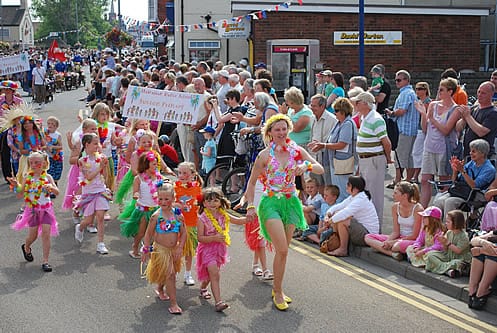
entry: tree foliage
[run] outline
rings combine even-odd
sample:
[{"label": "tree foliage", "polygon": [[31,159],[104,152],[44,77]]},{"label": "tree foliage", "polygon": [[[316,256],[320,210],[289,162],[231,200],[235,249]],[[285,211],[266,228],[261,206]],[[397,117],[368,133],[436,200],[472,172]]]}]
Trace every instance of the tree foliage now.
[{"label": "tree foliage", "polygon": [[[111,29],[110,24],[104,20],[104,15],[110,0],[32,0],[32,8],[35,14],[41,21],[40,25],[36,32],[35,39],[41,38],[49,35],[50,32],[60,32],[81,29],[79,33],[79,42],[86,47],[96,47],[98,42],[106,32]],[[77,41],[77,32],[62,35],[61,38],[70,45],[74,45]]]}]

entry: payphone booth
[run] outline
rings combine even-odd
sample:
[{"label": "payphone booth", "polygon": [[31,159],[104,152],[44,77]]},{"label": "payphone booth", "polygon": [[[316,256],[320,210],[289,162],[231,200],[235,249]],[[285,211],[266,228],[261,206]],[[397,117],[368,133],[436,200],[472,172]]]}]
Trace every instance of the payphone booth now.
[{"label": "payphone booth", "polygon": [[313,69],[319,60],[319,40],[299,39],[281,39],[277,40],[267,40],[267,58],[268,69],[272,72],[273,78],[273,87],[276,91],[277,97],[282,98],[285,90],[289,87],[294,86],[301,89],[307,102],[314,91],[315,77],[314,79]]}]

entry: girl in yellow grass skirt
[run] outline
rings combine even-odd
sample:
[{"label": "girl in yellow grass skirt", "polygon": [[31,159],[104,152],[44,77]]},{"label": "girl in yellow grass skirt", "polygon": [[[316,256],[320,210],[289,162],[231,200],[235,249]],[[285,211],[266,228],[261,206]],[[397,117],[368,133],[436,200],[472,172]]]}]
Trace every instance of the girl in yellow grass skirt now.
[{"label": "girl in yellow grass skirt", "polygon": [[[158,283],[156,291],[160,300],[170,300],[170,306],[167,310],[172,314],[181,314],[182,310],[177,303],[176,296],[176,274],[181,270],[183,249],[186,239],[186,232],[183,215],[178,208],[173,208],[175,198],[174,187],[170,184],[164,184],[158,191],[158,198],[159,208],[152,216],[148,225],[143,241],[144,245],[142,249],[142,262],[145,262],[150,257],[150,261],[146,269],[146,276],[149,283]],[[167,294],[163,291],[165,285]],[[150,245],[153,238],[154,244]]]}]

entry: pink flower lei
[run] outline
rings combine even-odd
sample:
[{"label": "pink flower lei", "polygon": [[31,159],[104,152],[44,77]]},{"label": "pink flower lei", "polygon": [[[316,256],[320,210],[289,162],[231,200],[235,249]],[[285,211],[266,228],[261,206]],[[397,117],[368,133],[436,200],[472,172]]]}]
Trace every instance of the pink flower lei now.
[{"label": "pink flower lei", "polygon": [[158,170],[155,170],[155,179],[152,179],[145,171],[142,175],[143,179],[147,184],[155,204],[158,205],[158,193],[157,188],[161,186],[162,186],[162,177]]}]

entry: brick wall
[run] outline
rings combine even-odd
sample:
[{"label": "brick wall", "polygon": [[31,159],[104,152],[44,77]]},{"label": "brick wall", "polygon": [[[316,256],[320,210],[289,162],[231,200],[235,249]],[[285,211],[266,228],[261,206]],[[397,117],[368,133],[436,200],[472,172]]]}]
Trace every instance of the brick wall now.
[{"label": "brick wall", "polygon": [[[447,68],[478,70],[480,61],[480,17],[471,16],[395,15],[374,15],[365,16],[365,31],[402,31],[403,46],[365,46],[365,66],[366,70],[376,63],[382,63],[386,65],[388,72],[394,72],[399,69],[421,72]],[[353,14],[268,12],[267,19],[253,21],[254,57],[255,63],[266,60],[266,39],[320,39],[320,60],[333,70],[349,73],[359,72],[359,60],[358,46],[333,46],[333,31],[358,31],[358,16]]]}]

